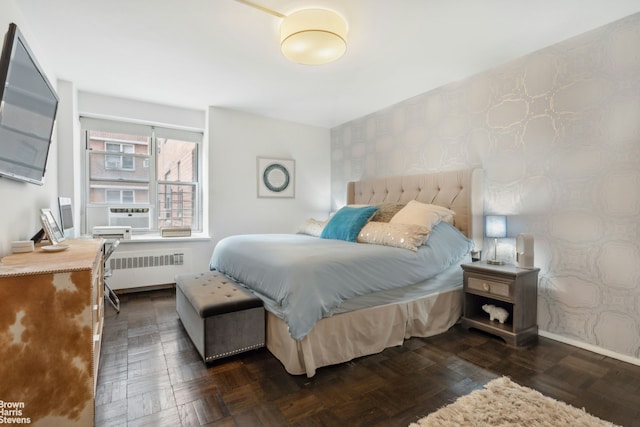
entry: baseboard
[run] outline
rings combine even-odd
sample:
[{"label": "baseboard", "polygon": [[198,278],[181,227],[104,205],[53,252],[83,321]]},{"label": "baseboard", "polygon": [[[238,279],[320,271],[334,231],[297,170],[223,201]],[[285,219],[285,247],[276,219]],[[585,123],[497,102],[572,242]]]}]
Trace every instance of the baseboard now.
[{"label": "baseboard", "polygon": [[615,359],[638,366],[640,366],[640,359],[634,357],[621,354],[596,346],[588,344],[583,342],[545,331],[540,330],[538,335],[547,338],[567,344]]},{"label": "baseboard", "polygon": [[142,292],[149,291],[175,288],[175,283],[171,283],[167,284],[164,284],[145,286],[130,288],[125,288],[114,290],[117,295],[119,295]]}]

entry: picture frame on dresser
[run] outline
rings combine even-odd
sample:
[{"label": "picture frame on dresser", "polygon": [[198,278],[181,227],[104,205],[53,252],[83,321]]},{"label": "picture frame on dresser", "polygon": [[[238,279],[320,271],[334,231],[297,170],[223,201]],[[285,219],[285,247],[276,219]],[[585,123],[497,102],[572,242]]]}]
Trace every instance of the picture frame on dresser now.
[{"label": "picture frame on dresser", "polygon": [[51,209],[43,208],[41,211],[41,220],[43,227],[45,233],[47,238],[52,245],[56,245],[65,240],[65,237],[61,229],[57,223]]}]

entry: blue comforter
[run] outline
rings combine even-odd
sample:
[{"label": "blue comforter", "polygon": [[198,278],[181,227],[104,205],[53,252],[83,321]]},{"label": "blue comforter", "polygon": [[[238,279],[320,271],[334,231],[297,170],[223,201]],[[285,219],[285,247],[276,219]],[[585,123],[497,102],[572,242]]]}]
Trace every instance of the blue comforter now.
[{"label": "blue comforter", "polygon": [[210,269],[220,271],[245,285],[265,301],[265,306],[285,321],[293,338],[299,340],[308,334],[319,319],[332,315],[334,309],[347,299],[372,292],[413,285],[436,275],[464,257],[471,250],[473,243],[452,226],[442,221],[433,228],[426,243],[416,252],[401,248],[320,238],[299,234],[271,234],[230,236],[220,241],[214,249],[210,262]]}]

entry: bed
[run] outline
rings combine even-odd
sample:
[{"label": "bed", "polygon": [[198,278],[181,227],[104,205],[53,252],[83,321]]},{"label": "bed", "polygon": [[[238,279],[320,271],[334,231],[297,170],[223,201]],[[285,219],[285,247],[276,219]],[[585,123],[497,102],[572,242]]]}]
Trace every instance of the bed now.
[{"label": "bed", "polygon": [[[348,361],[358,357],[378,353],[388,347],[401,345],[405,339],[415,336],[427,337],[444,332],[459,320],[462,308],[462,272],[460,264],[471,260],[471,254],[481,250],[483,235],[483,171],[479,169],[462,170],[374,179],[348,183],[346,206],[335,215],[356,214],[366,218],[358,230],[357,243],[346,238],[332,236],[328,223],[318,224],[318,231],[286,235],[243,235],[227,237],[216,244],[209,267],[233,278],[264,300],[267,315],[266,346],[290,374],[314,376],[318,368]],[[411,238],[383,242],[367,240],[365,230],[373,230],[377,227],[404,227],[404,224],[382,224],[391,220],[376,221],[376,216],[393,205],[398,209],[410,205],[435,209],[438,217],[425,226],[411,229]],[[416,230],[424,234],[426,240],[413,240]],[[395,210],[391,217],[399,218],[405,210]]]}]

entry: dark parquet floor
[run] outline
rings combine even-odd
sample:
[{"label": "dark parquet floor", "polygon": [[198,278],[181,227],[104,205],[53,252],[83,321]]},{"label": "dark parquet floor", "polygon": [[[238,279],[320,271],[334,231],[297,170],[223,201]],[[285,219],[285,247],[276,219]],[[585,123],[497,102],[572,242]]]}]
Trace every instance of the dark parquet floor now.
[{"label": "dark parquet floor", "polygon": [[402,346],[388,349],[379,354],[360,358],[348,363],[320,369],[313,378],[289,375],[278,361],[264,348],[204,366],[175,313],[175,290],[166,289],[122,295],[119,315],[107,305],[96,399],[96,425],[104,426],[405,426],[485,384],[489,380],[505,375],[522,385],[536,389],[546,395],[573,405],[603,419],[625,426],[640,426],[640,367],[541,337],[537,344],[522,348],[514,348],[489,335],[456,326],[446,333],[431,338],[411,338]]}]

